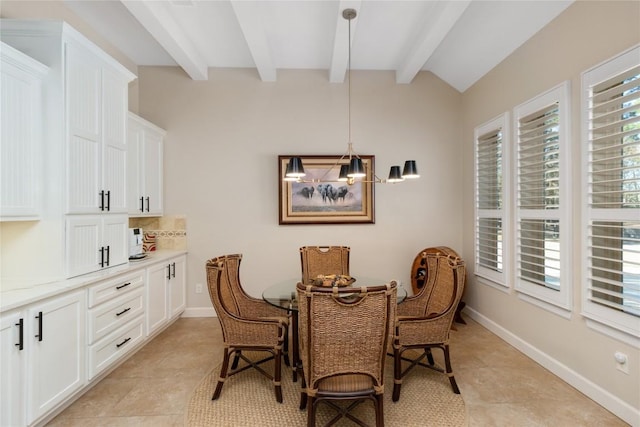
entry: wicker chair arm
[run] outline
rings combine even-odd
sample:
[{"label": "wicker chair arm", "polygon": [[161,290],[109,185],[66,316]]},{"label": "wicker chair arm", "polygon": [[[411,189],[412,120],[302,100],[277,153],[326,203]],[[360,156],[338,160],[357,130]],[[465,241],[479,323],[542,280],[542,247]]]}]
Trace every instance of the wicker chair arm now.
[{"label": "wicker chair arm", "polygon": [[285,310],[281,309],[269,304],[261,299],[250,298],[243,300],[241,309],[243,316],[251,318],[286,318],[287,314]]},{"label": "wicker chair arm", "polygon": [[443,315],[432,318],[421,317],[423,318],[398,318],[394,340],[394,345],[401,345],[406,346],[433,343],[439,343],[448,341],[452,320],[452,315],[450,314],[447,316]]},{"label": "wicker chair arm", "polygon": [[239,345],[246,346],[257,346],[272,347],[283,344],[287,323],[285,318],[261,319],[243,319],[233,316],[228,316],[223,320],[224,324],[225,343],[231,346]]}]

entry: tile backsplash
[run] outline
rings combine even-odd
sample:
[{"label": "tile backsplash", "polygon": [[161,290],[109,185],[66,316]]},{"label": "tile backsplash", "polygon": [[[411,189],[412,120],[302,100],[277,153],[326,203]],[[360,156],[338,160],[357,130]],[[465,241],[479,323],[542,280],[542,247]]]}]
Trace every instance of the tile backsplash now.
[{"label": "tile backsplash", "polygon": [[186,223],[186,216],[182,215],[175,215],[174,216],[131,218],[129,220],[129,227],[138,227],[142,228],[145,235],[144,243],[145,251],[153,250],[155,238],[155,249],[166,249],[187,250]]}]

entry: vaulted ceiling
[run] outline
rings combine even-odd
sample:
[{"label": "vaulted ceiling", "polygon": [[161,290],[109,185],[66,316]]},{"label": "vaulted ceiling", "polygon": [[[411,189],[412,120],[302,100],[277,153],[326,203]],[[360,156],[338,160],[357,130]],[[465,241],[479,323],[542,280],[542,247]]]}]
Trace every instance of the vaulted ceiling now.
[{"label": "vaulted ceiling", "polygon": [[357,10],[357,17],[351,21],[351,69],[356,70],[390,70],[395,72],[397,84],[409,84],[420,70],[430,71],[462,93],[563,11],[573,0],[528,1],[502,0],[364,0],[358,1],[306,0],[65,0],[65,4],[135,63],[142,66],[165,65],[180,66],[193,80],[208,80],[208,68],[255,68],[260,78],[266,82],[276,81],[279,69],[325,69],[330,82],[344,82],[348,64],[349,22],[341,16],[344,9],[351,8]]}]

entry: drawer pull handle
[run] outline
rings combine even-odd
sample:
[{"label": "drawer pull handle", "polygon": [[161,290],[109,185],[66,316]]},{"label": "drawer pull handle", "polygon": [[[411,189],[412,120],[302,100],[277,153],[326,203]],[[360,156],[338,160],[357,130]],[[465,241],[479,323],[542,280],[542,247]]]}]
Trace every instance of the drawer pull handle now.
[{"label": "drawer pull handle", "polygon": [[19,350],[23,350],[24,346],[23,338],[24,324],[23,318],[20,318],[18,322],[14,326],[18,326],[19,332],[19,338],[18,342],[14,345],[17,346]]},{"label": "drawer pull handle", "polygon": [[119,348],[125,344],[132,339],[130,338],[132,337],[129,337],[125,339],[125,340],[118,344],[116,344],[116,347]]},{"label": "drawer pull handle", "polygon": [[129,311],[130,310],[132,309],[129,307],[118,313],[116,313],[116,316],[119,316]]},{"label": "drawer pull handle", "polygon": [[37,316],[34,317],[38,319],[38,334],[34,336],[39,339],[38,340],[40,343],[43,339],[43,315],[42,311],[40,311]]},{"label": "drawer pull handle", "polygon": [[126,282],[128,283],[125,283],[119,286],[117,286],[114,288],[118,290],[130,285],[131,285],[131,282]]}]

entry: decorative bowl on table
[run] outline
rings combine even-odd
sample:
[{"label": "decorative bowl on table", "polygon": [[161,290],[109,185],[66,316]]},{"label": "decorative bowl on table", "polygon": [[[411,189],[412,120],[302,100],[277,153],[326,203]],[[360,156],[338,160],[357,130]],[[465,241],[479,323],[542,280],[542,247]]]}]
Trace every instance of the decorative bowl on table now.
[{"label": "decorative bowl on table", "polygon": [[318,275],[314,281],[316,286],[331,287],[335,286],[340,287],[344,287],[349,286],[354,283],[356,279],[350,276],[346,275],[340,275],[333,274],[329,275]]}]

